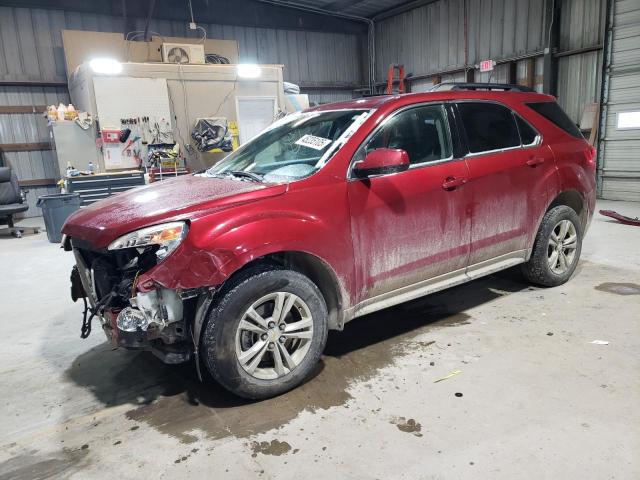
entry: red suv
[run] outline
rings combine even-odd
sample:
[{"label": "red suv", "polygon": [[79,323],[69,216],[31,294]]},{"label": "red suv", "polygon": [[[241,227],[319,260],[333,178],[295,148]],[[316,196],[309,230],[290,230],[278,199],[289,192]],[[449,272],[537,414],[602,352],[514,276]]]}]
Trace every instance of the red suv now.
[{"label": "red suv", "polygon": [[194,358],[199,375],[202,362],[217,381],[240,396],[257,399],[277,395],[300,384],[316,365],[324,348],[329,328],[338,330],[354,318],[520,264],[528,281],[548,287],[565,283],[576,268],[585,231],[593,214],[595,199],[595,152],[551,96],[506,86],[453,85],[450,90],[394,96],[379,96],[322,106],[285,117],[207,171],[123,192],[75,213],[63,227],[65,249],[73,251],[77,264],[72,272],[72,297],[87,300],[82,333],[88,336],[93,316],[98,317],[109,339],[119,347],[149,349],[169,364]]}]

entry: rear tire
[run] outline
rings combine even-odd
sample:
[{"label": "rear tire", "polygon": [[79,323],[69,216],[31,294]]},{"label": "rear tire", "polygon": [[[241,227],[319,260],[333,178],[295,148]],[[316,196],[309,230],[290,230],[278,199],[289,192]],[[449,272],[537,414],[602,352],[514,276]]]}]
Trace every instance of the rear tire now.
[{"label": "rear tire", "polygon": [[276,267],[246,271],[222,290],[210,313],[202,338],[202,351],[206,366],[214,379],[227,389],[239,396],[251,399],[264,399],[281,394],[299,385],[307,379],[317,364],[326,343],[328,327],[326,305],[321,293],[314,283],[305,276],[297,272]]},{"label": "rear tire", "polygon": [[581,223],[577,214],[572,208],[563,205],[552,208],[544,216],[536,236],[530,260],[522,266],[522,271],[526,279],[531,282],[542,286],[551,287],[563,284],[571,277],[577,266],[581,251],[583,232]]}]

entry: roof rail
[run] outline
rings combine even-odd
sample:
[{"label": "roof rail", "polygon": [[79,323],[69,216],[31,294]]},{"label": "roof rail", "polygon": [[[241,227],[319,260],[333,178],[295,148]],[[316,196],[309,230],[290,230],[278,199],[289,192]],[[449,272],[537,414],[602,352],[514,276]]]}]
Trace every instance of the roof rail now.
[{"label": "roof rail", "polygon": [[536,91],[528,87],[514,84],[484,83],[467,83],[445,82],[434,85],[429,91],[465,90],[497,90],[515,92],[534,92]]}]

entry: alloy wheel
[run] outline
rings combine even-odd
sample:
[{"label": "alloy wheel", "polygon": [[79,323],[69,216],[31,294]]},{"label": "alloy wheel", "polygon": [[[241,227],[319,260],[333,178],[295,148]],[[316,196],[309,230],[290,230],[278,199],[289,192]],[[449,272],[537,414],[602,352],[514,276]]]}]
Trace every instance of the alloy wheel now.
[{"label": "alloy wheel", "polygon": [[297,295],[287,292],[276,292],[264,296],[255,301],[246,311],[240,321],[236,333],[235,349],[238,362],[247,373],[257,378],[267,380],[277,379],[288,374],[300,364],[309,350],[313,336],[313,319],[308,305]]},{"label": "alloy wheel", "polygon": [[562,220],[554,227],[549,238],[548,249],[548,260],[549,266],[553,273],[561,275],[571,268],[576,258],[576,254],[578,242],[578,238],[576,229],[573,223],[569,220]]}]

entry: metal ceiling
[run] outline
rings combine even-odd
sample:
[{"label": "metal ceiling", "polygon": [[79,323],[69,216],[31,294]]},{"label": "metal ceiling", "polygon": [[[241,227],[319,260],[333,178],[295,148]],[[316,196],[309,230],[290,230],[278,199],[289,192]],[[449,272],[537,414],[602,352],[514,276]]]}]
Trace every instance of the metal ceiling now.
[{"label": "metal ceiling", "polygon": [[287,6],[312,9],[316,11],[323,11],[335,14],[372,19],[381,16],[398,13],[406,8],[414,8],[426,3],[430,3],[429,1],[413,0],[414,1],[402,0],[272,0],[258,0],[268,3],[277,4],[281,6]]}]

